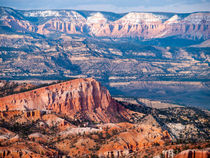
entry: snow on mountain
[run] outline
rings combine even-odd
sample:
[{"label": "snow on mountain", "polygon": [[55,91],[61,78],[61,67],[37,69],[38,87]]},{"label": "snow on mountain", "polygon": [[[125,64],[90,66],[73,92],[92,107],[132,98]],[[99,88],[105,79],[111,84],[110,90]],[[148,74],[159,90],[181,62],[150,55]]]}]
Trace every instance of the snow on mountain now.
[{"label": "snow on mountain", "polygon": [[209,35],[210,13],[208,12],[176,14],[174,13],[148,13],[132,12],[124,14],[120,14],[109,12],[84,11],[62,10],[30,10],[26,11],[22,10],[16,10],[9,8],[4,7],[0,7],[0,20],[4,25],[15,29],[19,31],[30,31],[35,32],[41,34],[47,34],[54,33],[54,31],[64,32],[70,34],[80,34],[87,33],[91,35],[98,36],[121,37],[130,37],[153,38],[158,38],[177,35],[188,38],[201,38],[208,39]]},{"label": "snow on mountain", "polygon": [[47,11],[28,11],[24,12],[24,15],[27,17],[50,17],[50,21],[57,21],[68,22],[81,23],[85,23],[86,21],[85,17],[82,16],[82,15],[75,11],[67,10],[54,11],[50,10],[45,10]]},{"label": "snow on mountain", "polygon": [[187,23],[194,24],[209,24],[210,22],[210,13],[193,13],[195,14],[191,14],[185,18],[184,19],[183,21]]},{"label": "snow on mountain", "polygon": [[118,22],[122,23],[123,24],[136,24],[147,23],[158,22],[162,22],[162,20],[167,19],[167,17],[163,15],[157,15],[150,13],[140,13],[132,12],[130,13],[129,13],[117,21]]},{"label": "snow on mountain", "polygon": [[29,11],[24,13],[24,16],[29,17],[43,17],[56,16],[59,17],[57,16],[61,16],[59,12],[60,11],[47,10],[39,11],[41,10],[37,11]]},{"label": "snow on mountain", "polygon": [[178,22],[182,19],[177,15],[174,15],[174,16],[167,20],[165,23],[169,24],[178,23],[180,23]]},{"label": "snow on mountain", "polygon": [[75,11],[65,11],[61,13],[63,14],[62,17],[56,17],[59,18],[60,21],[67,22],[81,23],[85,23],[86,21],[86,19],[80,14]]},{"label": "snow on mountain", "polygon": [[96,23],[107,23],[108,20],[104,17],[104,15],[99,12],[93,14],[91,14],[93,15],[87,18],[87,23],[91,24]]}]

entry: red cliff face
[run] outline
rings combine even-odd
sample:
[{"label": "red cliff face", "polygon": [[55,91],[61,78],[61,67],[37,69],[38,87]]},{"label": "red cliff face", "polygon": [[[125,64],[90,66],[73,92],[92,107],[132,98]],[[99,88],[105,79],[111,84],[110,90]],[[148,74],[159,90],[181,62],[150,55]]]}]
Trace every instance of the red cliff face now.
[{"label": "red cliff face", "polygon": [[122,120],[127,117],[127,111],[120,105],[113,100],[110,95],[107,89],[101,86],[96,80],[90,78],[88,79],[78,79],[49,86],[26,92],[12,95],[0,98],[0,111],[23,110],[33,110],[35,109],[43,111],[49,110],[54,112],[59,113],[65,114],[72,118],[78,119],[83,118],[94,121],[99,122],[116,122]]},{"label": "red cliff face", "polygon": [[184,151],[175,156],[175,158],[209,158],[210,156],[210,151],[204,150],[188,150]]}]

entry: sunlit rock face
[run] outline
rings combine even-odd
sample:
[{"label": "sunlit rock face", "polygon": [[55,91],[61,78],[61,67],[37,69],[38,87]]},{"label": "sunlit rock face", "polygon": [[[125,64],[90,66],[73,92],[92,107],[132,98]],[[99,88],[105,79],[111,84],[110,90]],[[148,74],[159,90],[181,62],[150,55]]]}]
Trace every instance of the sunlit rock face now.
[{"label": "sunlit rock face", "polygon": [[6,97],[0,98],[0,111],[23,110],[33,110],[35,109],[43,111],[53,111],[57,113],[67,114],[69,117],[74,118],[76,117],[77,119],[82,118],[98,122],[116,122],[124,119],[125,120],[127,116],[127,112],[124,108],[111,98],[110,94],[106,88],[101,86],[99,82],[91,78],[86,79],[78,79],[53,85],[46,87],[41,88],[27,92],[11,95]]},{"label": "sunlit rock face", "polygon": [[182,152],[175,156],[175,158],[208,158],[210,155],[210,151],[208,150],[185,150],[187,151],[182,151]]}]

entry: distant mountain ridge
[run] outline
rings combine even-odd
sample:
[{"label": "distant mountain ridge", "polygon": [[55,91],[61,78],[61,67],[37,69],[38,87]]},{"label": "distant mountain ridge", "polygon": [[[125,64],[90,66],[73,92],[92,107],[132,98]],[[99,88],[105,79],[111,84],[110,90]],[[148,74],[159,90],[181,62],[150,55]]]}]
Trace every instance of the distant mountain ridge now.
[{"label": "distant mountain ridge", "polygon": [[52,34],[57,32],[71,34],[77,34],[94,36],[99,37],[109,37],[116,38],[127,37],[143,39],[162,38],[173,36],[177,36],[188,39],[208,39],[210,35],[209,31],[210,17],[210,12],[182,13],[156,13],[136,12],[132,12],[121,14],[114,13],[108,12],[85,11],[67,10],[29,10],[25,11],[10,9],[12,8],[0,7],[0,18],[1,27],[4,26],[8,27],[19,32],[33,32],[46,35]]},{"label": "distant mountain ridge", "polygon": [[[209,12],[189,13],[182,14],[170,13],[145,13],[133,12],[121,14],[106,12],[63,10],[17,10],[0,6],[0,79],[5,80],[63,80],[71,78],[85,78],[94,77],[107,87],[113,95],[123,95],[129,97],[145,98],[167,102],[178,104],[208,107],[209,103],[209,82],[209,64],[210,60],[209,51]],[[142,81],[158,81],[151,84],[148,82],[143,83]],[[146,93],[149,87],[155,90]],[[175,85],[170,81],[178,81]],[[191,80],[193,83],[196,88],[192,87]],[[174,97],[175,94],[180,96]]]}]

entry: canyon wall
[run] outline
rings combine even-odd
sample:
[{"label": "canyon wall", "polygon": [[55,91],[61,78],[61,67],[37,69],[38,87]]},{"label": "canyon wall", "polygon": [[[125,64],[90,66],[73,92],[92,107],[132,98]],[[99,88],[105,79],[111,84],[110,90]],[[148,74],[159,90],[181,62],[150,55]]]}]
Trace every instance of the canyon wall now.
[{"label": "canyon wall", "polygon": [[[2,7],[0,11],[1,11],[1,20],[3,25],[8,27],[12,29],[18,30],[22,32],[34,32],[47,35],[57,32],[71,34],[79,34],[95,36],[100,37],[111,37],[116,38],[127,37],[144,39],[159,38],[167,37],[172,36],[178,36],[184,38],[199,38],[208,39],[210,34],[209,33],[210,13],[208,12],[188,13],[184,14],[168,13],[149,13],[131,12],[124,14],[119,14],[104,12],[92,12],[64,10],[22,11],[14,10],[10,8],[6,8]],[[31,20],[35,18],[35,22]]]}]

